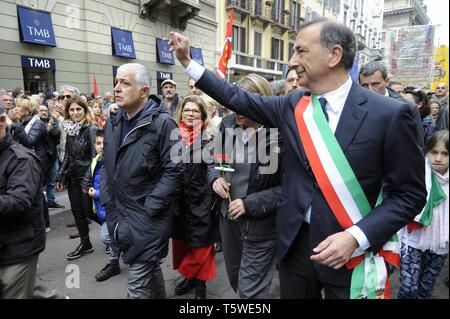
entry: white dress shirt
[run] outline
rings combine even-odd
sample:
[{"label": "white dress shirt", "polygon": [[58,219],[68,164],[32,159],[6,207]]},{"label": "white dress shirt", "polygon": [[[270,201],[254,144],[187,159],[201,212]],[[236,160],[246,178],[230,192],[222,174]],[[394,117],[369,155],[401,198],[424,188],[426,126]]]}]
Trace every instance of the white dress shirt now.
[{"label": "white dress shirt", "polygon": [[[348,96],[352,86],[352,81],[349,75],[347,81],[340,87],[334,91],[318,95],[318,98],[325,98],[327,102],[325,109],[328,115],[329,121],[329,125],[333,133],[335,133],[338,123]],[[359,245],[359,248],[365,250],[371,246],[366,236],[358,226],[354,225],[346,230],[356,239]],[[192,59],[185,72],[189,76],[197,82],[202,76],[206,68]],[[306,212],[304,221],[310,224],[311,212],[311,205]]]}]

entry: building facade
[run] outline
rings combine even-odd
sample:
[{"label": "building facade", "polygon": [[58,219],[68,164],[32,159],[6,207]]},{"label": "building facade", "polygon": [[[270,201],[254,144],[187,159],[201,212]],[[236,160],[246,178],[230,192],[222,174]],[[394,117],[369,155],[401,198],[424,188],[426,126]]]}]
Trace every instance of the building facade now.
[{"label": "building facade", "polygon": [[182,67],[168,50],[167,39],[171,29],[189,35],[193,47],[193,57],[211,69],[216,63],[216,27],[215,0],[177,0],[169,1],[133,0],[72,0],[66,3],[54,0],[35,1],[25,0],[0,0],[1,11],[0,18],[0,87],[9,90],[20,87],[31,93],[43,92],[47,93],[58,89],[62,84],[70,84],[79,88],[81,92],[89,93],[93,91],[93,80],[95,76],[100,92],[112,91],[114,73],[121,64],[132,62],[142,63],[149,69],[152,80],[152,93],[156,93],[161,81],[170,77],[178,83],[178,91],[183,95],[187,90],[187,78]]},{"label": "building facade", "polygon": [[358,45],[359,57],[360,63],[363,64],[373,60],[377,60],[381,59],[381,46],[382,38],[383,16],[383,11],[384,5],[383,0],[344,0],[342,4],[341,14],[342,22],[351,28],[355,33]]},{"label": "building facade", "polygon": [[384,0],[383,26],[382,41],[382,51],[384,54],[385,37],[386,33],[389,29],[403,27],[408,26],[421,25],[425,25],[430,24],[430,20],[427,14],[427,9],[422,0]]},{"label": "building facade", "polygon": [[229,64],[229,81],[235,82],[247,74],[252,73],[258,73],[269,79],[279,79],[285,76],[288,62],[291,56],[298,28],[302,23],[314,20],[323,16],[338,21],[341,0],[216,0],[218,27],[216,41],[218,45],[216,52],[217,61],[221,54],[231,10],[235,11],[233,25],[233,54]]}]

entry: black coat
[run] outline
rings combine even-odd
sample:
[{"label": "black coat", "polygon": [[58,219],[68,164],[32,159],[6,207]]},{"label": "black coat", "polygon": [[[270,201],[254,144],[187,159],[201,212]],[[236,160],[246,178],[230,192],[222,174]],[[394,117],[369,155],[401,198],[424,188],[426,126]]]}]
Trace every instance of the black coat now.
[{"label": "black coat", "polygon": [[177,201],[177,209],[174,216],[172,238],[177,239],[186,240],[188,247],[203,247],[214,243],[217,236],[218,218],[217,214],[211,210],[212,202],[212,193],[208,183],[207,177],[208,163],[203,160],[199,163],[193,163],[193,158],[195,157],[207,147],[210,140],[206,139],[201,139],[199,143],[195,143],[191,146],[186,146],[184,154],[185,156],[185,168],[182,188]]},{"label": "black coat", "polygon": [[85,124],[80,130],[77,136],[72,136],[66,135],[65,154],[63,162],[59,169],[56,180],[65,184],[73,183],[85,189],[89,189],[92,185],[91,181],[90,170],[91,161],[95,154],[94,143],[98,128],[96,125]]},{"label": "black coat", "polygon": [[[257,151],[255,163],[250,163],[250,171],[248,184],[247,195],[242,198],[246,213],[240,218],[244,220],[244,227],[242,231],[242,239],[250,241],[260,241],[276,239],[276,214],[279,201],[280,202],[282,177],[284,173],[282,162],[283,155],[281,139],[274,135],[270,136],[270,130],[267,130],[264,141],[259,139],[258,143],[265,143],[265,154],[270,154],[278,159],[277,169],[272,173],[261,173],[264,166],[270,165],[270,163],[262,164]],[[225,140],[225,129],[236,128],[235,115],[229,115],[223,119],[219,128],[222,139],[214,139],[217,144]],[[217,178],[221,177],[220,172],[213,168],[218,165],[213,163],[209,166],[208,173],[208,186],[212,190],[212,184]],[[226,200],[215,194],[215,198],[218,207],[221,207],[221,201]],[[230,154],[231,150],[225,150],[226,154]],[[273,146],[278,145],[278,147]]]},{"label": "black coat", "polygon": [[13,140],[11,136],[7,136],[4,140],[0,142],[0,265],[5,265],[19,263],[37,255],[45,249],[45,227],[42,210],[43,199],[41,173],[41,167],[38,158],[31,152]]},{"label": "black coat", "polygon": [[21,123],[15,125],[15,134],[14,138],[21,144],[26,147],[33,150],[40,160],[44,177],[44,180],[46,180],[46,176],[50,165],[50,160],[45,146],[47,137],[47,131],[45,123],[39,119],[35,121],[28,134],[25,132],[25,128],[30,121],[34,117],[30,116],[25,120]]},{"label": "black coat", "polygon": [[171,152],[179,141],[179,132],[176,124],[170,116],[168,110],[157,97],[152,96],[140,114],[136,126],[121,143],[121,134],[124,112],[120,108],[116,114],[112,114],[105,125],[104,146],[104,164],[101,170],[101,185],[100,199],[106,210],[106,219],[109,231],[112,237],[122,249],[124,262],[128,264],[139,262],[157,261],[166,256],[168,251],[168,241],[170,233],[175,195],[179,192],[183,176],[183,166],[181,162],[176,163],[171,160]]}]

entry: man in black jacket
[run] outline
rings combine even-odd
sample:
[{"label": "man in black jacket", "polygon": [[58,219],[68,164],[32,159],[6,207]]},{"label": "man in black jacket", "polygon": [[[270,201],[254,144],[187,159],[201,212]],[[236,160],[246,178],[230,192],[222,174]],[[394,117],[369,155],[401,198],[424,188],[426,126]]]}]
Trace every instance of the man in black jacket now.
[{"label": "man in black jacket", "polygon": [[128,298],[166,298],[164,280],[159,261],[167,255],[174,199],[175,194],[179,191],[183,175],[183,166],[181,162],[175,163],[170,159],[171,148],[179,142],[179,134],[175,134],[175,138],[171,140],[171,133],[177,130],[177,125],[171,118],[167,108],[156,96],[150,95],[150,76],[143,64],[124,64],[118,68],[114,91],[119,111],[112,113],[105,126],[104,145],[104,163],[101,174],[100,200],[106,209],[106,219],[111,238],[116,241],[122,252],[123,261],[129,265],[128,284]]},{"label": "man in black jacket", "polygon": [[[359,81],[362,86],[367,89],[373,92],[381,94],[385,96],[390,97],[399,101],[403,103],[407,102],[399,93],[395,92],[392,88],[388,87],[388,75],[386,66],[380,62],[376,61],[371,61],[361,66],[359,74]],[[416,125],[417,141],[422,148],[424,144],[424,133],[423,129],[422,120],[418,109],[414,104],[408,103],[413,113],[417,126]]]},{"label": "man in black jacket", "polygon": [[42,210],[42,194],[41,169],[39,160],[32,152],[15,142],[7,130],[7,117],[4,109],[0,104],[0,298],[31,298],[35,284],[36,269],[39,255],[45,248],[45,228]]}]

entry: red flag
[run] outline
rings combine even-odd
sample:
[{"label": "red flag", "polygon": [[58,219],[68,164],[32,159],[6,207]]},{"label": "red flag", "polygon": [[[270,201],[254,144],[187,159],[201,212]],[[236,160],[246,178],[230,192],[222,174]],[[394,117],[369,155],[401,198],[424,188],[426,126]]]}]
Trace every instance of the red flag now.
[{"label": "red flag", "polygon": [[94,97],[95,97],[99,94],[99,90],[98,88],[96,78],[94,73],[94,81],[93,79],[94,87],[93,91],[94,93]]},{"label": "red flag", "polygon": [[231,58],[232,52],[232,39],[233,23],[234,11],[232,8],[230,14],[230,19],[228,25],[225,42],[224,45],[222,54],[219,60],[218,68],[216,70],[215,74],[219,77],[223,79],[224,79],[227,72],[227,68],[229,59]]}]

